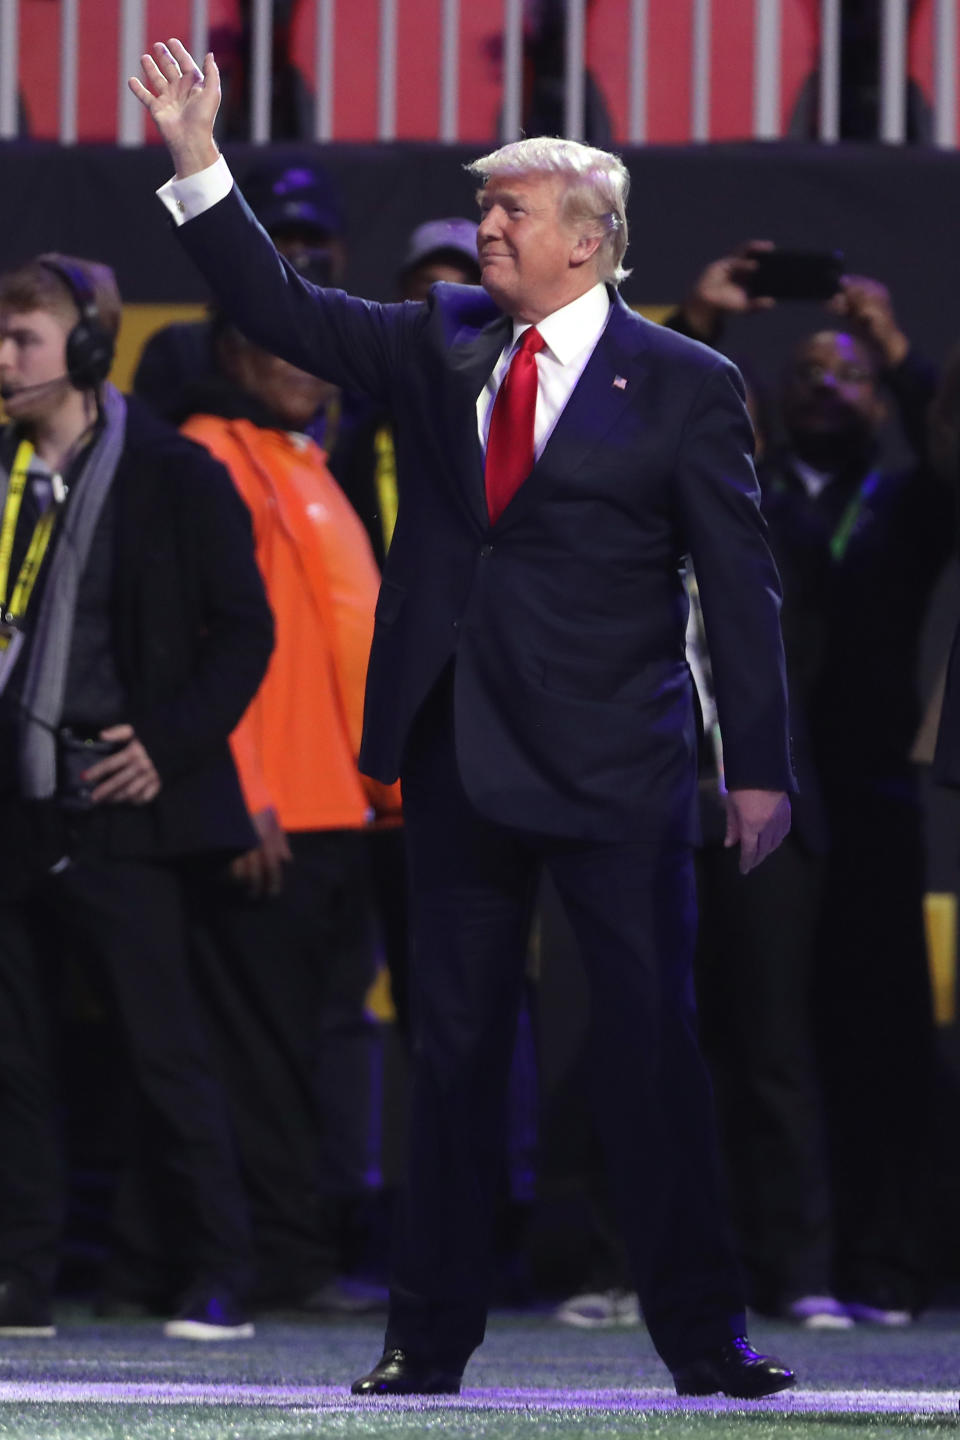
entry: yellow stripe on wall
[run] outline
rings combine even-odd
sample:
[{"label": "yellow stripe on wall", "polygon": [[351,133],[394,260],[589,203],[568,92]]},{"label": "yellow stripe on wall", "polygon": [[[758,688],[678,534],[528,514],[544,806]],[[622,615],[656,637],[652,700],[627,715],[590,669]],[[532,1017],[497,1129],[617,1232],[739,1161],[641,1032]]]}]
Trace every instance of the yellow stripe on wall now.
[{"label": "yellow stripe on wall", "polygon": [[129,393],[143,346],[154,332],[172,323],[198,321],[208,315],[208,307],[201,304],[128,304],[124,306],[116,354],[110,377],[119,390]]}]

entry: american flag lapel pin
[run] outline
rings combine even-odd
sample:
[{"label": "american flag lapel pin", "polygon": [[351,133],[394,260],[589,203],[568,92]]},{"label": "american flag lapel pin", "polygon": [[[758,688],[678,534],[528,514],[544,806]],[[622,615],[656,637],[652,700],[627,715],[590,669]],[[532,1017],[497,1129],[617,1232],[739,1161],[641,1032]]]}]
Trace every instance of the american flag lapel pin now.
[{"label": "american flag lapel pin", "polygon": [[615,375],[613,382],[613,387],[619,390],[625,390],[627,383],[626,377]]}]

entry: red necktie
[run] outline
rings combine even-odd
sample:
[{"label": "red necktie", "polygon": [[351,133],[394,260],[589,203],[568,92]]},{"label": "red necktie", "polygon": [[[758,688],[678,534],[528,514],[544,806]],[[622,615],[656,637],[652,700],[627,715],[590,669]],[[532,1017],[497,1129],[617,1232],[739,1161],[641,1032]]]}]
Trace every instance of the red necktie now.
[{"label": "red necktie", "polygon": [[538,383],[536,355],[546,344],[536,328],[531,327],[524,334],[495,397],[487,441],[485,479],[488,510],[491,523],[495,523],[534,466],[534,429]]}]

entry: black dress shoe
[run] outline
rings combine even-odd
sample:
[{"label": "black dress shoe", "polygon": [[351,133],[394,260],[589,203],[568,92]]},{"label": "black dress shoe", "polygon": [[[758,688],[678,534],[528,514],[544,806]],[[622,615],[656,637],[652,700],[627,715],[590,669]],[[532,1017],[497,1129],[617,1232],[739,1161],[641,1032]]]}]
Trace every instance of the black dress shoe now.
[{"label": "black dress shoe", "polygon": [[427,1362],[415,1361],[403,1349],[391,1349],[386,1351],[373,1369],[366,1375],[356,1380],[351,1387],[352,1393],[358,1395],[459,1394],[462,1372]]},{"label": "black dress shoe", "polygon": [[736,1337],[728,1343],[673,1371],[678,1395],[702,1395],[722,1393],[735,1398],[758,1399],[795,1385],[795,1374],[776,1359],[758,1354],[744,1337]]}]

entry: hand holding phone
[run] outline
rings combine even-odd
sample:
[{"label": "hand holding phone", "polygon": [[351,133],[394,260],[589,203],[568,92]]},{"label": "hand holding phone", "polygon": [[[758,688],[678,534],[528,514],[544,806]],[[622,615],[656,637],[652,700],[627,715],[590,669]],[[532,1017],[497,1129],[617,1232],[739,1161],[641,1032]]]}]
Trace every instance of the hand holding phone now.
[{"label": "hand holding phone", "polygon": [[715,344],[724,317],[733,314],[742,314],[770,308],[776,303],[771,299],[753,298],[747,289],[746,278],[754,267],[756,254],[775,248],[771,241],[755,239],[738,246],[735,251],[709,263],[700,273],[680,307],[680,313],[689,333],[709,344]]}]

